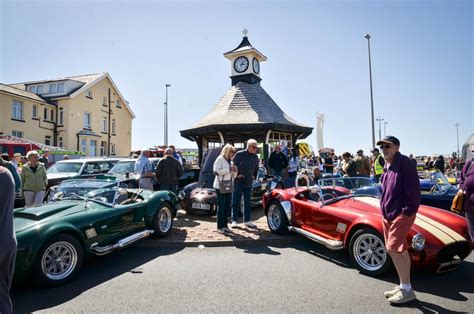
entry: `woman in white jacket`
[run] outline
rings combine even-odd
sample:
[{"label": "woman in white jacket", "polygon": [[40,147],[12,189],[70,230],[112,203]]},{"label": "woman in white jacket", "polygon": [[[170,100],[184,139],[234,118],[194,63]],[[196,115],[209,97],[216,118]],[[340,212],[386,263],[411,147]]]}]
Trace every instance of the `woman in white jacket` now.
[{"label": "woman in white jacket", "polygon": [[237,168],[233,165],[231,160],[235,154],[235,150],[233,146],[227,143],[223,148],[219,156],[215,161],[213,165],[213,170],[214,174],[216,174],[213,186],[216,190],[218,198],[217,221],[217,231],[220,233],[231,232],[227,226],[228,218],[228,213],[230,213],[232,196],[232,190],[227,193],[222,193],[219,188],[219,182],[225,180],[233,180],[237,173]]}]

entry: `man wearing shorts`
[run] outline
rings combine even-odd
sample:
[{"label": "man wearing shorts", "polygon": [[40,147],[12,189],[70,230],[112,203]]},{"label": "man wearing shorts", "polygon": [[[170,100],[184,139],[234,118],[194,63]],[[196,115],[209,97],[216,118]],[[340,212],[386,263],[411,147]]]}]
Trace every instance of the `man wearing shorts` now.
[{"label": "man wearing shorts", "polygon": [[377,143],[382,151],[385,160],[385,164],[381,178],[382,186],[381,209],[383,216],[383,223],[385,243],[387,252],[390,256],[397,271],[400,281],[400,285],[393,290],[384,292],[384,294],[390,304],[401,304],[409,302],[417,298],[411,286],[410,277],[410,269],[411,263],[409,254],[407,250],[407,235],[415,220],[417,211],[421,201],[420,186],[416,167],[412,161],[406,156],[399,153],[400,142],[395,136],[388,136]]}]

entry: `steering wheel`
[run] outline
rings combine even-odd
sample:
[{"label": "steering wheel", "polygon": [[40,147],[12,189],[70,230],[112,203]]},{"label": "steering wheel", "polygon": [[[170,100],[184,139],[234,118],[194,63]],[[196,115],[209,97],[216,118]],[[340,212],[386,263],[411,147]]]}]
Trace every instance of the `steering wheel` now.
[{"label": "steering wheel", "polygon": [[436,184],[435,184],[431,187],[430,192],[431,193],[433,193],[439,191],[438,185]]},{"label": "steering wheel", "polygon": [[325,193],[324,192],[322,196],[324,201],[327,201],[335,197],[332,193],[328,192]]}]

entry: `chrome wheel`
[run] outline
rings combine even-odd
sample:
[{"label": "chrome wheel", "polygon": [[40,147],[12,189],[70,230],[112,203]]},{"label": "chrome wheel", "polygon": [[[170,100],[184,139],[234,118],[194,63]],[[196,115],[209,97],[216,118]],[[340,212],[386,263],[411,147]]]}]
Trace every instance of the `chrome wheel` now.
[{"label": "chrome wheel", "polygon": [[172,215],[170,209],[165,206],[160,209],[160,211],[158,217],[158,225],[161,232],[166,233],[170,228],[172,224]]},{"label": "chrome wheel", "polygon": [[46,277],[52,280],[61,280],[69,276],[73,272],[76,267],[78,259],[78,254],[76,249],[71,243],[64,241],[60,241],[52,244],[47,248],[43,254],[41,261],[41,267],[42,271]]},{"label": "chrome wheel", "polygon": [[281,215],[281,211],[279,205],[275,204],[272,204],[269,208],[267,216],[268,222],[270,229],[275,230],[276,230],[280,227],[282,219]]},{"label": "chrome wheel", "polygon": [[372,272],[381,269],[384,265],[387,259],[387,254],[385,246],[381,239],[375,235],[370,233],[364,233],[357,238],[354,244],[353,249],[353,255],[355,260],[359,266],[368,271]]}]

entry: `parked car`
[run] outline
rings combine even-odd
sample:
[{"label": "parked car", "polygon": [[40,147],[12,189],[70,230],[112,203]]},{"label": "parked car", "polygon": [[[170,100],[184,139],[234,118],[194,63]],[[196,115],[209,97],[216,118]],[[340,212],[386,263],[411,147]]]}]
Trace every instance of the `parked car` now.
[{"label": "parked car", "polygon": [[[116,165],[109,170],[106,176],[112,176],[116,177],[121,180],[130,179],[135,186],[138,187],[138,182],[141,175],[134,172],[135,162],[136,164],[137,159],[124,159],[119,161]],[[185,165],[183,173],[179,180],[178,188],[180,189],[193,182],[197,181],[199,173],[199,168],[194,167],[190,165],[189,167]],[[152,162],[152,172],[156,172],[157,163],[162,159],[153,157],[148,159]],[[155,191],[160,190],[159,182],[153,177],[153,188]]]},{"label": "parked car", "polygon": [[176,195],[167,191],[154,192],[141,189],[127,189],[116,186],[110,187],[109,182],[101,181],[76,180],[74,183],[62,188],[56,195],[53,202],[37,206],[14,210],[14,226],[18,244],[14,282],[21,282],[30,277],[36,284],[52,286],[61,285],[71,280],[79,271],[85,259],[92,255],[104,255],[120,249],[138,240],[151,236],[164,237],[171,232],[173,224],[173,212],[177,211],[178,203]]},{"label": "parked car", "polygon": [[[291,189],[276,189],[264,194],[263,203],[269,228],[274,233],[282,234],[291,231],[298,233],[333,250],[346,250],[356,268],[363,273],[376,276],[385,273],[392,268],[392,263],[384,244],[382,221],[379,199],[374,193],[377,189],[374,182],[369,178],[334,178],[320,180],[320,185],[312,187],[298,187]],[[456,269],[461,262],[471,254],[472,248],[465,219],[453,213],[422,205],[418,209],[416,220],[407,237],[407,241],[413,268],[444,272]]]},{"label": "parked car", "polygon": [[[213,165],[220,153],[221,148],[215,148],[208,151],[203,161],[203,165],[199,177],[199,181],[185,186],[178,194],[181,208],[190,213],[209,215],[214,215],[217,210],[217,196],[216,191],[213,186],[215,175],[213,171]],[[276,187],[280,188],[284,187],[281,177],[268,176],[264,167],[260,167],[256,180],[253,181],[252,186],[251,203],[252,207],[259,207],[262,203],[262,195],[268,190]],[[241,202],[243,208],[243,196]]]},{"label": "parked car", "polygon": [[121,158],[84,158],[82,159],[64,160],[56,162],[55,164],[48,168],[47,172],[48,180],[48,188],[54,186],[67,179],[86,178],[93,178],[100,174],[107,173]]},{"label": "parked car", "polygon": [[420,178],[420,183],[422,204],[435,207],[440,208],[447,210],[451,209],[452,202],[455,196],[458,192],[458,188],[449,183],[447,179],[440,171],[436,170],[430,171],[425,171]]}]

